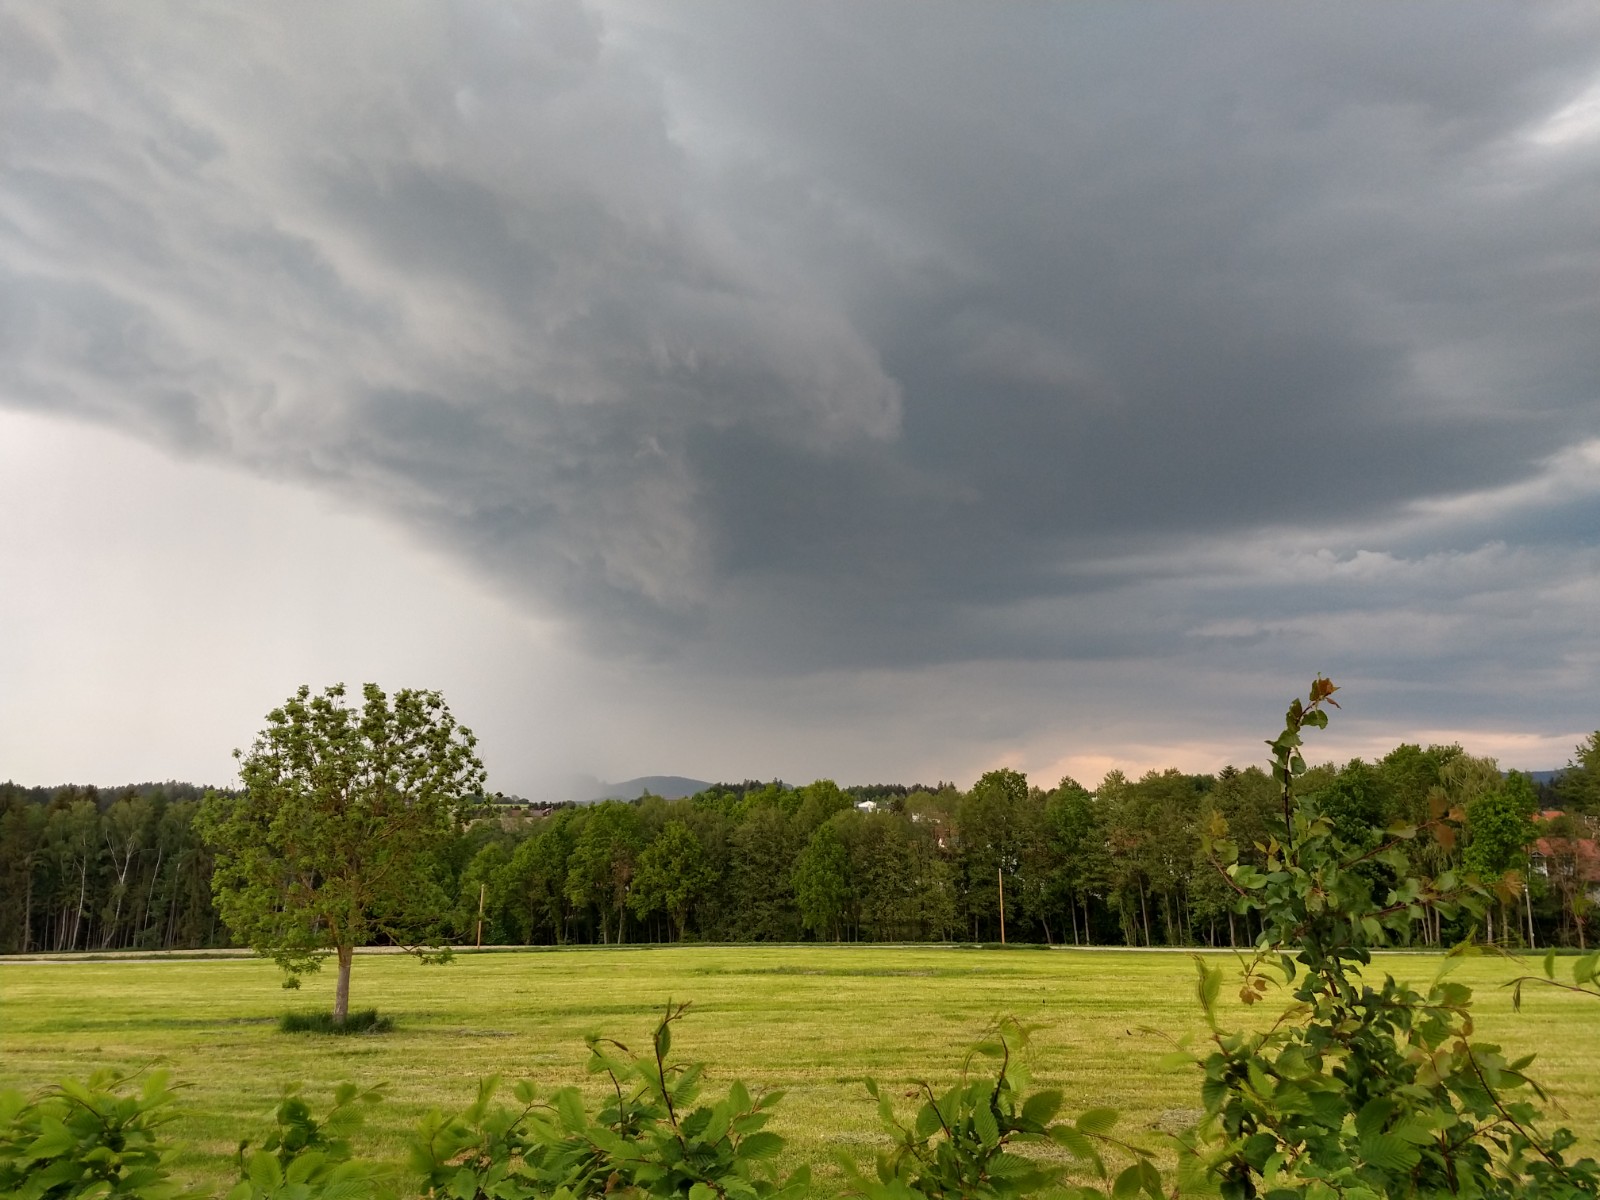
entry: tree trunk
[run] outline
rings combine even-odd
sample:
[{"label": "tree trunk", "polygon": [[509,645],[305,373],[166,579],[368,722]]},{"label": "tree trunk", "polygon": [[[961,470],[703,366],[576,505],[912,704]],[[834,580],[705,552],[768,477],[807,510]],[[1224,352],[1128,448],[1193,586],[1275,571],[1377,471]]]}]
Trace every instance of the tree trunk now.
[{"label": "tree trunk", "polygon": [[24,954],[31,950],[31,907],[33,887],[33,869],[30,861],[25,890],[23,922],[21,945],[21,949]]},{"label": "tree trunk", "polygon": [[1144,943],[1146,947],[1152,946],[1150,931],[1148,910],[1144,885],[1140,883],[1139,888],[1140,907],[1143,925]]},{"label": "tree trunk", "polygon": [[143,911],[138,923],[138,934],[141,939],[148,926],[153,904],[153,896],[159,874],[164,851],[164,847],[158,845],[158,856],[151,876],[151,880]]},{"label": "tree trunk", "polygon": [[117,878],[116,891],[116,908],[109,926],[102,931],[102,948],[109,948],[113,939],[120,928],[120,915],[127,889],[127,880],[135,852],[130,842],[124,846],[119,866],[117,848],[112,843],[108,834],[106,838],[107,846]]},{"label": "tree trunk", "polygon": [[120,879],[117,887],[116,908],[111,921],[102,931],[102,949],[109,948],[114,937],[120,926],[120,915],[125,893],[125,881]]},{"label": "tree trunk", "polygon": [[1006,945],[1005,914],[1005,902],[1003,884],[1003,872],[997,870],[998,905],[1000,941],[1002,945]]},{"label": "tree trunk", "polygon": [[86,856],[83,861],[80,879],[80,894],[71,929],[71,941],[68,947],[69,950],[75,950],[86,897],[86,885],[88,861]]},{"label": "tree trunk", "polygon": [[353,960],[353,946],[342,945],[337,948],[338,972],[333,1013],[333,1021],[336,1026],[343,1026],[348,1014],[350,973]]}]

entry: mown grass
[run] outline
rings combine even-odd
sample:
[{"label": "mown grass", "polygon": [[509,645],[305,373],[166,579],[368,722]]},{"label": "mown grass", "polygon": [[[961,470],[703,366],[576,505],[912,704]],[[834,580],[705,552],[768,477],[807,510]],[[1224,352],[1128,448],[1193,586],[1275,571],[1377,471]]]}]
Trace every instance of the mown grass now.
[{"label": "mown grass", "polygon": [[[694,1004],[673,1040],[677,1054],[707,1062],[711,1089],[737,1077],[759,1088],[786,1090],[771,1127],[789,1140],[788,1165],[809,1161],[826,1173],[837,1148],[866,1157],[882,1140],[859,1080],[866,1073],[902,1092],[916,1080],[949,1081],[959,1075],[967,1047],[1000,1015],[1034,1024],[1034,1085],[1062,1088],[1069,1111],[1104,1104],[1124,1110],[1124,1126],[1156,1143],[1158,1128],[1179,1125],[1196,1104],[1194,1073],[1156,1065],[1172,1039],[1201,1034],[1192,963],[1183,954],[1013,949],[703,946],[461,954],[447,967],[423,967],[400,956],[361,956],[355,966],[351,997],[396,1022],[392,1032],[359,1037],[284,1034],[277,1027],[283,1013],[327,1010],[333,975],[312,977],[302,992],[282,991],[275,967],[260,960],[0,962],[0,1085],[31,1087],[105,1065],[133,1071],[158,1059],[186,1085],[184,1116],[171,1132],[187,1149],[178,1166],[191,1179],[221,1184],[239,1137],[259,1136],[284,1083],[304,1082],[315,1107],[340,1080],[390,1083],[390,1100],[371,1112],[361,1152],[399,1163],[408,1129],[428,1107],[463,1108],[483,1075],[533,1079],[544,1087],[576,1082],[599,1093],[599,1082],[585,1074],[584,1033],[599,1032],[640,1047],[669,998]],[[1537,1074],[1566,1108],[1565,1121],[1599,1150],[1600,1003],[1553,989],[1531,990],[1519,1015],[1500,984],[1531,967],[1477,958],[1455,974],[1476,988],[1479,1035],[1516,1053],[1539,1051]],[[1377,967],[1420,984],[1437,970],[1437,958],[1394,954]],[[1231,1001],[1225,1019],[1240,1026],[1263,1016]]]}]

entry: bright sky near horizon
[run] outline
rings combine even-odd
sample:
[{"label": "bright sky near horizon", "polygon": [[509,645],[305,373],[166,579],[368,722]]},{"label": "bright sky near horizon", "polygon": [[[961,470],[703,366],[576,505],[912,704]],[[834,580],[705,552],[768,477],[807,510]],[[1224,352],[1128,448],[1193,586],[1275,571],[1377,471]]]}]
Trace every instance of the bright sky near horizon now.
[{"label": "bright sky near horizon", "polygon": [[1346,705],[1312,756],[1379,755],[1401,741],[1456,741],[1511,768],[1557,768],[1600,719],[1600,9],[1589,3],[1300,6],[644,3],[68,6],[0,0],[0,776],[28,784],[231,779],[231,754],[298,683],[437,687],[480,737],[493,788],[555,795],[577,775],[968,782],[994,765],[1094,784],[1106,770],[1256,763],[1289,697],[1326,672]]}]

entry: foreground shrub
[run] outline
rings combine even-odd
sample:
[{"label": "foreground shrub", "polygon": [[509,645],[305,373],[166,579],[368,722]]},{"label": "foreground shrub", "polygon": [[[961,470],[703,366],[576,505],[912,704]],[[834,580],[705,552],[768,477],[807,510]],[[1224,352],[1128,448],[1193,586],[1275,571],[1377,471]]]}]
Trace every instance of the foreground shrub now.
[{"label": "foreground shrub", "polygon": [[177,1152],[162,1141],[158,1131],[173,1119],[174,1093],[164,1072],[151,1072],[140,1081],[102,1069],[82,1081],[64,1081],[30,1099],[15,1090],[0,1092],[0,1195],[21,1200],[64,1200],[81,1197],[104,1197],[108,1200],[177,1200],[192,1194],[171,1178],[169,1164]]},{"label": "foreground shrub", "polygon": [[1179,1181],[1187,1187],[1218,1187],[1226,1200],[1256,1197],[1363,1200],[1409,1196],[1517,1197],[1594,1196],[1600,1189],[1600,1169],[1591,1159],[1569,1164],[1563,1156],[1576,1141],[1568,1129],[1541,1134],[1534,1100],[1545,1097],[1525,1073],[1532,1055],[1508,1062],[1497,1045],[1473,1042],[1472,989],[1441,976],[1424,994],[1384,976],[1375,986],[1362,976],[1373,949],[1403,938],[1409,923],[1431,905],[1447,919],[1461,909],[1477,916],[1490,896],[1484,886],[1444,871],[1436,880],[1413,875],[1401,844],[1430,835],[1446,847],[1454,843],[1462,814],[1435,809],[1428,823],[1390,827],[1369,847],[1343,841],[1313,803],[1295,797],[1294,782],[1306,769],[1300,749],[1304,727],[1325,728],[1335,686],[1319,676],[1304,703],[1295,699],[1272,749],[1283,801],[1284,833],[1262,846],[1265,868],[1241,865],[1220,821],[1207,844],[1236,895],[1236,908],[1258,912],[1264,926],[1255,958],[1246,964],[1241,998],[1248,1004],[1264,1000],[1279,975],[1291,1001],[1266,1031],[1223,1031],[1215,1018],[1223,973],[1199,963],[1199,997],[1212,1031],[1208,1051],[1196,1056],[1206,1117],[1185,1141]]},{"label": "foreground shrub", "polygon": [[411,1164],[425,1179],[425,1196],[451,1200],[520,1200],[550,1196],[580,1198],[613,1194],[710,1200],[795,1200],[807,1192],[811,1179],[804,1169],[779,1182],[771,1176],[768,1161],[782,1151],[783,1139],[763,1128],[780,1091],[753,1096],[736,1080],[721,1098],[699,1102],[703,1064],[674,1064],[669,1061],[673,1024],[682,1018],[689,1005],[669,1006],[651,1037],[649,1052],[639,1056],[617,1041],[591,1036],[588,1071],[607,1077],[609,1098],[592,1117],[576,1087],[560,1088],[540,1102],[532,1085],[523,1081],[513,1089],[520,1109],[491,1104],[498,1081],[481,1081],[476,1102],[454,1118],[434,1110],[420,1124],[412,1143]]},{"label": "foreground shrub", "polygon": [[368,1200],[393,1194],[393,1182],[388,1172],[370,1163],[353,1160],[349,1137],[363,1122],[361,1107],[377,1103],[382,1097],[382,1086],[363,1091],[347,1081],[335,1089],[333,1105],[320,1121],[299,1093],[299,1084],[286,1087],[275,1111],[275,1127],[253,1153],[247,1140],[240,1142],[236,1156],[241,1180],[227,1193],[226,1200]]},{"label": "foreground shrub", "polygon": [[[1031,1157],[1027,1152],[1032,1145],[1062,1146],[1101,1182],[1110,1178],[1100,1150],[1113,1146],[1136,1160],[1118,1175],[1112,1190],[1118,1197],[1143,1190],[1154,1200],[1162,1200],[1161,1178],[1144,1149],[1110,1136],[1119,1114],[1109,1109],[1091,1109],[1070,1122],[1052,1123],[1062,1103],[1061,1092],[1051,1090],[1027,1094],[1028,1074],[1019,1054],[1027,1045],[1029,1029],[1008,1018],[970,1051],[961,1081],[941,1094],[924,1081],[910,1094],[923,1100],[911,1125],[901,1123],[891,1100],[870,1077],[864,1084],[878,1103],[880,1118],[894,1145],[875,1159],[876,1178],[866,1176],[851,1158],[840,1156],[852,1193],[873,1200],[961,1200],[970,1196],[1010,1200],[1047,1190],[1055,1196],[1102,1196],[1096,1186],[1070,1187],[1064,1181],[1064,1166]],[[975,1060],[999,1059],[994,1076],[971,1071]]]}]

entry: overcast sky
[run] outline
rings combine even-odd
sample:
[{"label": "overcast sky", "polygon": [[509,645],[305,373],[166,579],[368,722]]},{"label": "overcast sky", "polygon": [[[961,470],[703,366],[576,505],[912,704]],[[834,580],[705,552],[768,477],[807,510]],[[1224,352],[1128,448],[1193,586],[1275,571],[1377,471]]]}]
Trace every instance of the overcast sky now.
[{"label": "overcast sky", "polygon": [[1042,783],[1171,765],[1199,771],[1258,761],[1289,697],[1326,672],[1346,704],[1314,756],[1379,755],[1401,741],[1456,741],[1511,768],[1559,767],[1600,719],[1600,10],[1579,4],[806,4],[63,4],[0,3],[0,775],[27,784],[233,778],[230,754],[300,682],[437,687],[478,735],[494,788],[537,796],[575,774],[960,782],[1005,764]]}]

